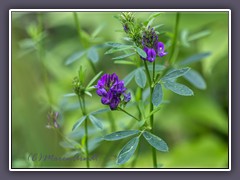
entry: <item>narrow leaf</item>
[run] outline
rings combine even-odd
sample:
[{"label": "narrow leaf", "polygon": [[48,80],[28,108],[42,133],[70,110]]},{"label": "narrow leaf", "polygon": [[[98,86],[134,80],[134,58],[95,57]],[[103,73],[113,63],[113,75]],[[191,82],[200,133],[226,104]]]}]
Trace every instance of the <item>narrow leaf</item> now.
[{"label": "narrow leaf", "polygon": [[133,47],[129,45],[121,45],[120,47],[116,47],[112,48],[106,52],[105,53],[105,54],[109,54],[114,53],[120,51],[127,50],[125,49],[130,49]]},{"label": "narrow leaf", "polygon": [[166,152],[168,152],[169,149],[168,146],[165,141],[164,141],[160,138],[149,132],[145,131],[143,134],[144,138],[148,141],[148,143],[159,151]]},{"label": "narrow leaf", "polygon": [[90,114],[100,114],[105,112],[109,112],[110,110],[110,108],[103,108],[105,109],[101,109],[93,112]]},{"label": "narrow leaf", "polygon": [[164,26],[164,24],[160,24],[158,25],[157,25],[153,27],[155,30],[163,26]]},{"label": "narrow leaf", "polygon": [[188,41],[193,41],[207,36],[210,35],[210,31],[209,30],[206,30],[199,32],[190,36],[189,35]]},{"label": "narrow leaf", "polygon": [[193,85],[197,88],[200,89],[206,89],[206,83],[202,76],[196,71],[195,70],[192,70],[188,71],[185,75],[184,73],[184,78],[187,80]]},{"label": "narrow leaf", "polygon": [[142,88],[144,88],[146,84],[146,75],[144,71],[140,69],[137,69],[135,72],[135,80],[138,86]]},{"label": "narrow leaf", "polygon": [[177,94],[184,96],[190,96],[194,95],[193,91],[189,88],[186,86],[182,84],[177,83],[175,82],[168,81],[164,82],[164,84],[165,88],[170,90]]},{"label": "narrow leaf", "polygon": [[[155,71],[158,72],[164,70],[166,67],[163,65],[156,64],[155,67]],[[148,67],[149,71],[153,71],[153,65],[148,65]],[[145,68],[144,66],[143,68]]]},{"label": "narrow leaf", "polygon": [[162,107],[160,106],[154,109],[154,110],[150,112],[148,116],[145,118],[147,119],[153,114],[154,114],[162,109]]},{"label": "narrow leaf", "polygon": [[134,52],[133,53],[125,54],[111,59],[116,60],[123,59],[131,56],[137,53]]},{"label": "narrow leaf", "polygon": [[140,48],[139,47],[135,47],[135,48],[137,52],[141,57],[146,58],[147,56],[146,52]]},{"label": "narrow leaf", "polygon": [[103,140],[112,141],[119,140],[125,138],[126,138],[133,135],[137,134],[141,131],[137,130],[130,130],[126,131],[118,131],[107,135],[103,137],[105,139]]},{"label": "narrow leaf", "polygon": [[209,56],[210,55],[212,54],[209,52],[204,52],[206,53],[202,53],[194,55],[180,62],[179,65],[184,66],[182,65],[187,65],[192,63],[197,62]]},{"label": "narrow leaf", "polygon": [[112,47],[119,47],[124,46],[124,44],[112,42],[108,42],[104,44],[107,46]]},{"label": "narrow leaf", "polygon": [[154,106],[159,106],[157,105],[161,104],[162,99],[163,95],[161,84],[157,83],[155,86],[153,91],[152,102]]},{"label": "narrow leaf", "polygon": [[62,147],[65,148],[73,149],[77,148],[81,148],[81,145],[77,142],[73,140],[69,140],[67,141],[62,141],[58,144]]},{"label": "narrow leaf", "polygon": [[102,126],[101,120],[100,120],[94,116],[93,115],[89,115],[89,118],[93,125],[94,125],[100,129],[103,129],[103,124]]},{"label": "narrow leaf", "polygon": [[99,58],[98,52],[97,51],[95,47],[93,47],[89,49],[88,52],[88,58],[94,63],[98,62]]},{"label": "narrow leaf", "polygon": [[65,65],[68,65],[76,61],[82,57],[84,56],[85,52],[86,51],[80,51],[78,52],[77,52],[73,54],[66,60]]},{"label": "narrow leaf", "polygon": [[84,116],[80,118],[73,126],[72,131],[74,131],[76,129],[85,121],[86,117],[87,116]]},{"label": "narrow leaf", "polygon": [[92,94],[88,91],[85,90],[84,93],[89,96],[92,97]]},{"label": "narrow leaf", "polygon": [[188,31],[187,30],[183,30],[181,33],[181,41],[183,45],[183,46],[188,47],[190,47],[190,45],[188,41]]},{"label": "narrow leaf", "polygon": [[73,151],[69,151],[64,154],[63,157],[66,158],[74,157],[76,155],[81,154],[81,151],[77,150]]},{"label": "narrow leaf", "polygon": [[119,164],[120,165],[125,163],[131,158],[135,151],[137,147],[139,142],[139,138],[138,137],[134,137],[136,138],[131,139],[122,149],[118,155],[117,160],[117,164]]},{"label": "narrow leaf", "polygon": [[190,68],[183,68],[181,69],[173,70],[166,74],[162,79],[162,81],[163,81],[171,79],[175,79],[181,76],[182,76],[190,70]]},{"label": "narrow leaf", "polygon": [[69,94],[65,94],[64,97],[72,97],[77,95],[74,93],[67,93]]},{"label": "narrow leaf", "polygon": [[119,64],[130,65],[134,65],[136,64],[132,61],[118,60],[120,61],[114,61],[115,64]]},{"label": "narrow leaf", "polygon": [[133,78],[135,75],[135,70],[130,73],[123,79],[125,86],[130,83]]},{"label": "narrow leaf", "polygon": [[99,77],[102,73],[102,71],[100,72],[96,75],[95,75],[91,81],[89,83],[86,88],[86,89],[90,87]]},{"label": "narrow leaf", "polygon": [[92,38],[95,38],[102,30],[105,26],[105,24],[101,24],[100,27],[99,25],[97,29],[96,27],[96,30],[92,33],[91,37],[92,35]]}]

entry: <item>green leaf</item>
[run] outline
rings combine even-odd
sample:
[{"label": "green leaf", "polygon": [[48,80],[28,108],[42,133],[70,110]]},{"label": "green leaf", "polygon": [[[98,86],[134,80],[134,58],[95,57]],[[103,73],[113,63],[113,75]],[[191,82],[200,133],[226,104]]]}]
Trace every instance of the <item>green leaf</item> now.
[{"label": "green leaf", "polygon": [[103,140],[112,141],[119,140],[125,138],[126,138],[133,135],[137,134],[141,131],[137,130],[130,130],[126,131],[118,131],[107,135],[103,137],[105,139]]},{"label": "green leaf", "polygon": [[212,54],[209,52],[204,52],[206,53],[202,53],[194,55],[184,60],[179,63],[180,66],[187,65],[192,63],[197,62],[203,59],[204,58],[208,57],[208,56]]},{"label": "green leaf", "polygon": [[149,16],[148,20],[150,20],[157,17],[158,16],[162,15],[164,12],[156,12],[158,13],[153,13]]},{"label": "green leaf", "polygon": [[85,90],[84,93],[89,96],[92,97],[92,94],[88,91]]},{"label": "green leaf", "polygon": [[146,21],[144,21],[144,26],[145,24],[148,28],[148,25],[151,25],[151,23],[148,23],[151,21],[152,22],[155,18],[163,13],[162,11],[161,13],[159,12],[157,13],[152,13]]},{"label": "green leaf", "polygon": [[112,42],[109,42],[105,43],[106,46],[118,48],[118,47],[125,46],[124,44]]},{"label": "green leaf", "polygon": [[153,114],[154,114],[162,109],[162,107],[160,106],[154,109],[154,110],[150,112],[146,118],[147,119]]},{"label": "green leaf", "polygon": [[119,164],[120,165],[125,163],[131,158],[135,151],[137,147],[139,142],[139,138],[137,137],[136,137],[132,139],[123,147],[118,155],[117,160],[117,164]]},{"label": "green leaf", "polygon": [[78,72],[79,78],[79,80],[83,85],[85,81],[85,75],[86,69],[81,66],[83,65],[80,65]]},{"label": "green leaf", "polygon": [[73,131],[79,127],[85,120],[87,117],[88,116],[84,116],[80,118],[73,126],[72,131]]},{"label": "green leaf", "polygon": [[77,150],[73,151],[69,151],[64,154],[63,157],[66,158],[74,157],[76,155],[81,154],[81,151]]},{"label": "green leaf", "polygon": [[182,84],[177,83],[175,82],[167,81],[163,83],[165,88],[170,90],[177,94],[184,96],[190,96],[194,95],[193,91],[189,88],[186,86]]},{"label": "green leaf", "polygon": [[77,142],[73,140],[68,139],[70,140],[66,141],[62,141],[58,144],[62,147],[65,148],[74,149],[78,148],[82,148],[82,146]]},{"label": "green leaf", "polygon": [[100,129],[103,129],[103,124],[102,126],[101,120],[100,120],[94,116],[90,114],[89,117],[89,118],[93,125],[94,125]]},{"label": "green leaf", "polygon": [[118,61],[114,61],[115,64],[119,64],[130,65],[135,65],[135,62],[131,61],[128,61],[120,60]]},{"label": "green leaf", "polygon": [[77,95],[74,93],[67,93],[69,94],[65,94],[64,97],[72,97]]},{"label": "green leaf", "polygon": [[188,41],[193,41],[207,36],[210,35],[210,31],[209,30],[206,30],[199,32],[190,36],[189,35]]},{"label": "green leaf", "polygon": [[101,109],[93,112],[90,114],[100,114],[105,112],[109,112],[110,110],[110,108],[103,108],[105,109]]},{"label": "green leaf", "polygon": [[86,51],[80,51],[78,52],[77,52],[73,54],[68,58],[67,59],[65,63],[65,65],[68,65],[76,61],[82,57],[84,56],[85,52]]},{"label": "green leaf", "polygon": [[135,47],[135,48],[137,52],[141,57],[146,58],[147,56],[146,52],[140,48],[139,47]]},{"label": "green leaf", "polygon": [[137,69],[135,72],[135,80],[138,86],[142,88],[144,88],[146,84],[146,75],[144,71],[140,69]]},{"label": "green leaf", "polygon": [[92,35],[92,38],[95,38],[102,30],[105,26],[105,24],[101,24],[100,27],[99,25],[97,29],[96,27],[96,30],[92,33],[91,37]]},{"label": "green leaf", "polygon": [[196,71],[195,70],[192,70],[188,71],[185,75],[184,73],[184,78],[187,80],[193,85],[197,88],[200,89],[206,89],[206,83],[202,76]]},{"label": "green leaf", "polygon": [[190,47],[190,45],[188,41],[188,31],[187,30],[183,30],[181,33],[181,34],[180,38],[181,36],[181,41],[183,45],[183,46],[188,47]]},{"label": "green leaf", "polygon": [[88,84],[86,88],[86,89],[90,87],[99,77],[102,73],[102,71],[100,72],[96,75],[93,77],[93,78]]},{"label": "green leaf", "polygon": [[143,134],[144,138],[148,141],[148,143],[159,151],[166,152],[168,152],[169,149],[168,146],[165,141],[164,141],[160,138],[149,132],[145,131]]},{"label": "green leaf", "polygon": [[147,26],[147,27],[151,26],[154,20],[154,18],[152,18],[152,19],[148,21]]},{"label": "green leaf", "polygon": [[133,47],[129,45],[122,45],[118,47],[114,47],[109,50],[106,52],[105,53],[105,54],[109,54],[114,53],[120,51],[127,50],[125,49],[130,49]]},{"label": "green leaf", "polygon": [[159,106],[157,105],[161,104],[162,99],[163,95],[163,93],[162,89],[161,84],[157,83],[154,88],[153,93],[152,100],[152,104],[155,106]]},{"label": "green leaf", "polygon": [[135,70],[130,73],[123,79],[125,86],[129,84],[135,75],[135,71],[137,70]]},{"label": "green leaf", "polygon": [[161,80],[164,81],[172,79],[175,79],[181,76],[182,76],[190,70],[190,68],[183,68],[181,69],[173,70],[166,74]]},{"label": "green leaf", "polygon": [[155,30],[163,26],[164,26],[164,24],[160,24],[158,25],[157,25],[153,27]]},{"label": "green leaf", "polygon": [[99,58],[98,52],[97,51],[95,47],[93,47],[89,49],[88,52],[88,58],[94,63],[98,62]]},{"label": "green leaf", "polygon": [[[163,65],[156,64],[155,67],[155,72],[158,72],[164,70],[166,67]],[[148,65],[148,67],[149,71],[153,71],[153,65]],[[143,67],[144,69],[146,68],[144,67]]]},{"label": "green leaf", "polygon": [[131,56],[137,53],[134,52],[133,53],[125,54],[111,59],[116,60],[123,59]]}]

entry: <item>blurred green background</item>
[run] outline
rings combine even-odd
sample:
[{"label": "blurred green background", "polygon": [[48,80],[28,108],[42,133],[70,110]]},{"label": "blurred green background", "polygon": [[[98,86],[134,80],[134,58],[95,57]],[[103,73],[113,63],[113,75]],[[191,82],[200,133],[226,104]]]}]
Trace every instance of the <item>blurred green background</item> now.
[{"label": "blurred green background", "polygon": [[[35,12],[12,12],[12,167],[17,168],[25,167],[30,168],[55,168],[59,167],[74,168],[85,168],[85,161],[56,161],[32,162],[27,158],[29,153],[53,154],[61,156],[69,151],[58,144],[64,139],[52,129],[46,129],[48,111],[50,106],[46,91],[46,85],[52,98],[51,105],[62,114],[58,120],[61,126],[60,131],[66,136],[80,142],[83,135],[83,128],[76,134],[71,133],[72,125],[82,116],[76,97],[63,97],[68,93],[72,93],[72,78],[77,75],[80,64],[87,69],[86,77],[87,81],[93,77],[94,73],[87,57],[83,56],[70,65],[64,64],[73,54],[93,45],[99,45],[109,41],[124,43],[124,33],[118,31],[122,29],[121,24],[112,16],[120,14],[116,12],[78,12],[79,23],[82,30],[82,38],[88,39],[84,45],[84,40],[80,41],[72,12],[42,12],[40,16]],[[187,31],[190,35],[199,32],[207,32],[206,36],[191,42],[190,46],[179,45],[178,62],[192,55],[202,52],[211,52],[211,56],[190,66],[202,74],[206,81],[207,90],[198,90],[182,79],[180,80],[193,90],[196,95],[189,97],[183,97],[166,90],[163,98],[171,102],[155,115],[155,132],[167,142],[170,149],[169,153],[157,153],[159,163],[162,164],[162,168],[228,168],[228,162],[228,85],[228,12],[181,12],[179,34],[179,41],[181,41],[181,34]],[[115,165],[116,156],[127,140],[121,140],[117,142],[102,142],[94,145],[91,155],[97,155],[97,160],[91,161],[91,167],[119,167]],[[96,64],[96,69],[105,73],[111,73],[116,72],[122,80],[134,67],[115,64],[112,58],[117,56],[116,54],[110,55],[103,55],[107,48],[98,48],[99,60]],[[166,12],[154,20],[154,25],[163,24],[159,38],[165,40],[169,38],[168,34],[174,31],[176,12]],[[140,154],[136,162],[130,162],[121,167],[152,167],[151,149],[147,142],[141,140]],[[104,113],[99,115],[104,125],[103,132],[90,126],[90,141],[105,134],[112,132],[108,114]],[[132,120],[122,112],[112,112],[116,126],[116,130],[123,130]],[[93,91],[93,97],[86,97],[86,103],[88,112],[104,108],[98,96]],[[150,12],[136,12],[135,16],[144,22],[149,16]],[[33,41],[34,33],[39,34],[36,29],[40,27],[42,22],[42,28],[44,32]],[[44,41],[42,52],[37,52],[37,41]],[[128,85],[129,89],[135,89],[137,84],[133,81]],[[134,108],[128,109],[134,114]],[[100,30],[97,35],[96,29]],[[91,35],[95,32],[97,36]]]}]

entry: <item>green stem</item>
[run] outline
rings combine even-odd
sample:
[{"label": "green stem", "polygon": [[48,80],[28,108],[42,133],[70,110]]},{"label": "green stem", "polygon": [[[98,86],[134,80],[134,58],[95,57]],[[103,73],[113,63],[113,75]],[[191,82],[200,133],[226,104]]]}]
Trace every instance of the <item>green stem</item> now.
[{"label": "green stem", "polygon": [[114,132],[116,131],[116,125],[113,117],[112,112],[108,112],[107,115],[108,115],[111,127],[111,131]]},{"label": "green stem", "polygon": [[[150,111],[149,113],[153,111],[153,107],[152,100],[153,90],[151,78],[150,74],[146,61],[144,61],[145,68],[147,73],[148,80],[150,88]],[[156,151],[154,147],[152,147],[152,154],[153,164],[154,168],[157,168],[157,160]],[[153,132],[153,126],[154,116],[153,113],[150,117],[150,120],[151,132]],[[154,80],[155,70],[155,66],[153,72],[154,73],[153,78]]]},{"label": "green stem", "polygon": [[[156,150],[153,146],[152,148],[152,152],[153,164],[154,168],[157,168],[157,161]],[[151,133],[153,133],[153,127],[154,115],[153,113],[150,117],[150,123],[151,129]],[[150,100],[152,100],[153,89],[151,86],[150,91]],[[151,101],[150,103],[150,112],[154,111],[153,110],[153,105]]]},{"label": "green stem", "polygon": [[77,32],[79,37],[80,43],[82,40],[81,33],[81,29],[78,17],[77,12],[73,12],[74,19],[77,30]]},{"label": "green stem", "polygon": [[178,36],[179,22],[180,14],[178,11],[176,15],[176,20],[174,33],[173,44],[171,52],[169,59],[169,63],[170,61],[172,65],[174,60],[172,60],[172,59],[175,52],[176,46]]},{"label": "green stem", "polygon": [[141,120],[137,118],[129,113],[123,109],[119,107],[118,106],[118,110],[122,111],[123,112],[133,118],[138,121],[139,121]]},{"label": "green stem", "polygon": [[147,78],[149,83],[150,89],[152,85],[152,83],[150,73],[148,68],[147,63],[148,62],[144,61],[144,64],[147,75]]},{"label": "green stem", "polygon": [[[90,166],[89,162],[89,158],[88,143],[88,118],[86,118],[84,127],[85,133],[85,138],[86,142],[85,143],[86,159],[86,165],[88,169]],[[85,103],[85,99],[83,95],[82,100],[80,96],[78,96],[79,102],[82,112],[82,113],[85,117],[87,115]]]},{"label": "green stem", "polygon": [[153,83],[155,83],[155,60],[153,63]]}]

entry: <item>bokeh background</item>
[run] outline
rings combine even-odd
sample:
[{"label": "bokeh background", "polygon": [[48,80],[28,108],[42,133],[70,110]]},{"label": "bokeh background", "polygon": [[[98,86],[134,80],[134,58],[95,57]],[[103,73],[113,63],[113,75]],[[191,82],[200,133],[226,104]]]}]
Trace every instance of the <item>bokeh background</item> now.
[{"label": "bokeh background", "polygon": [[[121,23],[113,17],[120,12],[78,12],[77,15],[82,39],[79,38],[73,12],[12,12],[12,128],[12,168],[55,168],[59,167],[74,168],[85,168],[85,161],[46,161],[42,162],[32,161],[28,157],[30,153],[51,154],[62,156],[70,150],[59,143],[65,140],[63,136],[80,142],[83,135],[84,128],[80,128],[77,133],[72,133],[72,126],[82,116],[76,97],[64,97],[65,94],[72,93],[72,78],[77,75],[80,64],[86,68],[86,81],[90,80],[95,75],[87,55],[80,57],[79,52],[94,45],[99,45],[98,51],[99,61],[95,63],[96,71],[102,71],[106,73],[116,72],[122,80],[133,68],[133,66],[115,64],[112,58],[118,54],[105,55],[104,53],[108,48],[101,45],[108,41],[124,43]],[[228,117],[229,113],[228,109],[229,77],[228,66],[229,62],[228,55],[228,12],[181,12],[179,26],[179,43],[177,62],[200,52],[211,52],[210,56],[190,66],[199,71],[206,81],[207,86],[206,90],[199,90],[183,79],[180,80],[193,90],[195,95],[191,97],[183,97],[168,91],[164,91],[164,99],[170,101],[155,116],[155,132],[167,142],[171,151],[167,153],[157,152],[158,163],[162,164],[162,168],[228,168]],[[122,140],[115,142],[101,142],[93,145],[91,155],[97,156],[97,160],[91,161],[91,167],[152,167],[151,150],[149,145],[142,139],[137,161],[132,160],[124,166],[116,166],[115,162],[118,152],[128,140]],[[102,120],[104,127],[103,132],[90,125],[90,141],[116,130],[123,130],[132,120],[122,112],[113,112],[98,115]],[[176,12],[165,12],[154,20],[154,25],[163,24],[159,38],[165,41],[171,38],[174,29]],[[58,121],[62,135],[57,134],[55,130],[46,128],[48,111],[51,106],[61,113]],[[93,92],[93,97],[86,97],[86,105],[89,112],[104,108],[100,102],[100,98]],[[187,31],[190,35],[203,31],[203,37],[186,44],[184,37]],[[152,12],[136,12],[135,17],[144,22]],[[136,89],[136,84],[133,80],[128,86],[129,89]],[[70,58],[76,61],[66,66]],[[114,119],[114,128],[109,119]],[[39,43],[43,44],[42,49],[38,48]],[[128,109],[134,114],[135,108]],[[52,97],[50,102],[47,93]]]}]

